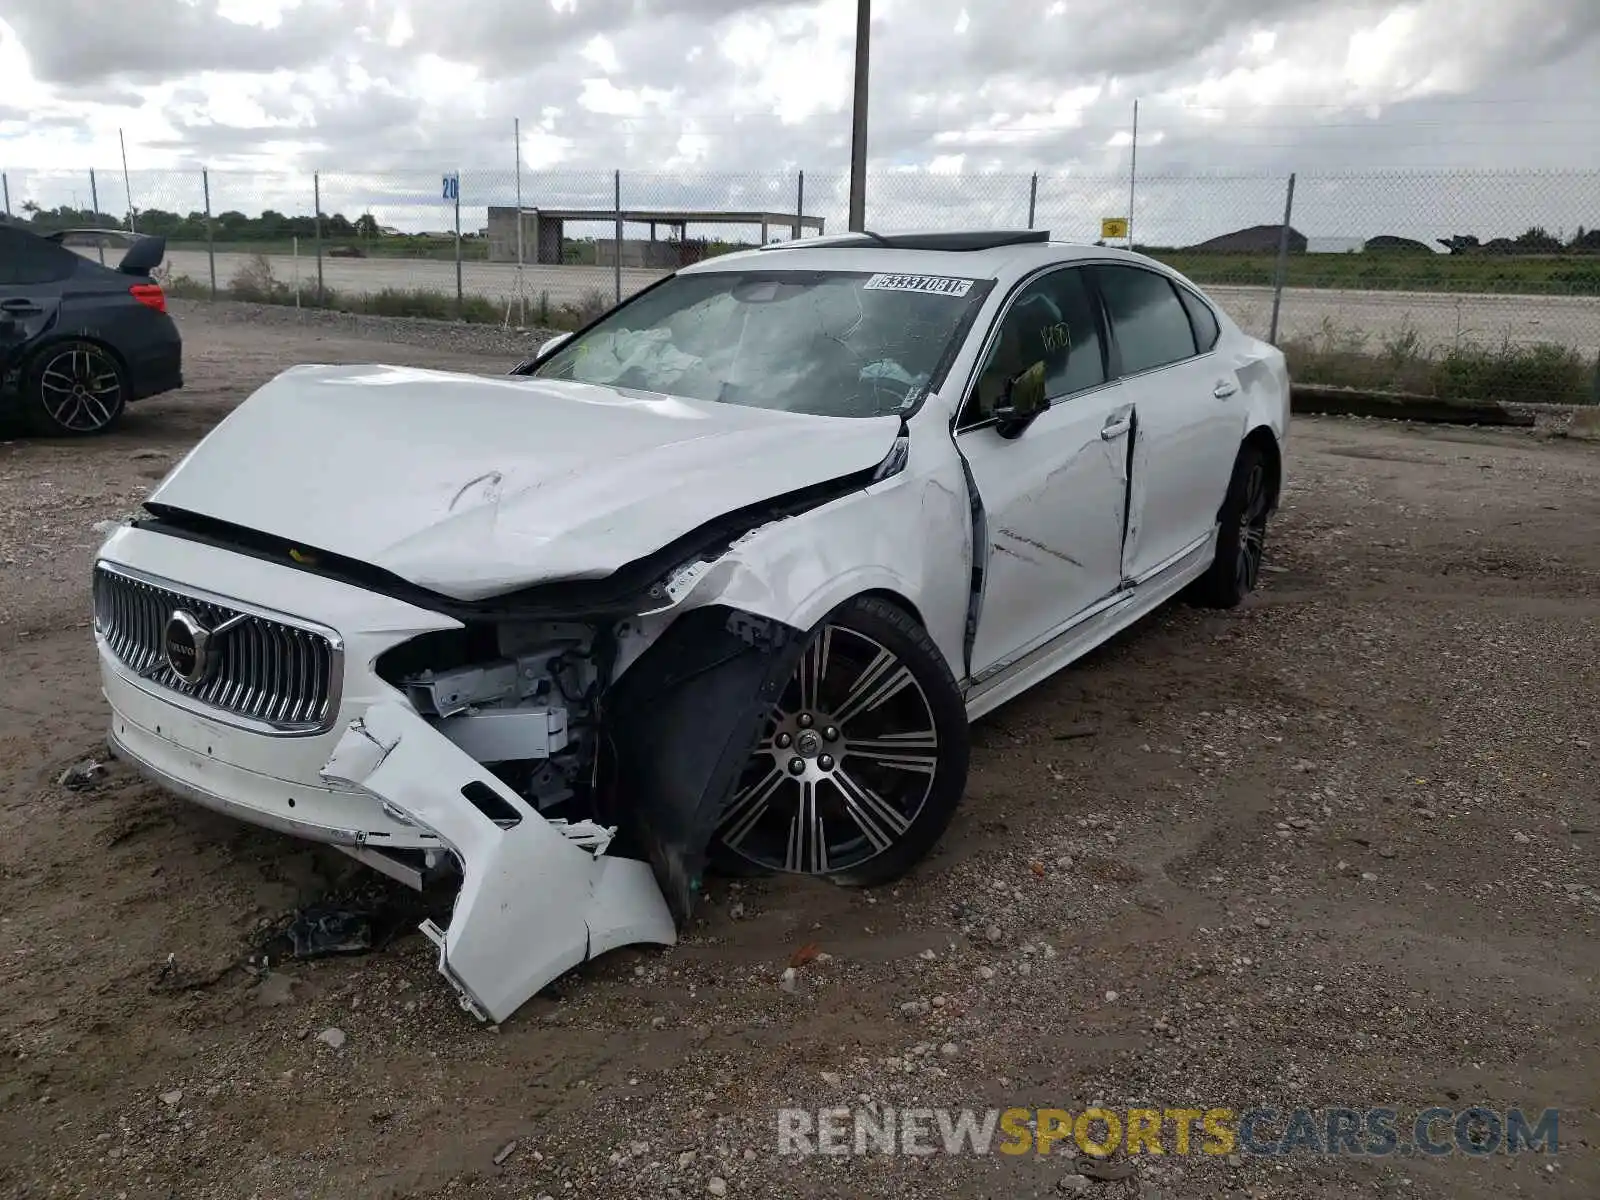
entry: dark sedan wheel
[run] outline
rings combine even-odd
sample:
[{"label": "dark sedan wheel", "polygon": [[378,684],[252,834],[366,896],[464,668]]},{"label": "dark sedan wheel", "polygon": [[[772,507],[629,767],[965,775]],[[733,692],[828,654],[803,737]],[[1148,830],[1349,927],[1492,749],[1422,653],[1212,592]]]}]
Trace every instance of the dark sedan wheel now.
[{"label": "dark sedan wheel", "polygon": [[923,629],[900,609],[876,598],[856,598],[828,616],[815,630],[719,825],[717,859],[733,869],[810,874],[848,885],[867,886],[896,879],[930,850],[948,825],[966,783],[969,741],[965,707],[944,658]]},{"label": "dark sedan wheel", "polygon": [[51,436],[86,436],[106,432],[121,418],[126,402],[127,384],[123,368],[105,348],[91,342],[73,341],[50,344],[35,357],[28,375],[31,423],[37,432]]},{"label": "dark sedan wheel", "polygon": [[1265,456],[1256,446],[1247,444],[1239,452],[1219,518],[1219,530],[1215,556],[1210,568],[1193,586],[1189,596],[1196,602],[1210,607],[1230,608],[1238,605],[1258,585],[1262,566],[1268,518],[1272,508],[1272,479]]},{"label": "dark sedan wheel", "polygon": [[1258,582],[1263,558],[1267,519],[1270,502],[1265,464],[1256,457],[1245,478],[1242,501],[1237,522],[1237,543],[1234,556],[1236,586],[1241,594],[1254,590]]}]

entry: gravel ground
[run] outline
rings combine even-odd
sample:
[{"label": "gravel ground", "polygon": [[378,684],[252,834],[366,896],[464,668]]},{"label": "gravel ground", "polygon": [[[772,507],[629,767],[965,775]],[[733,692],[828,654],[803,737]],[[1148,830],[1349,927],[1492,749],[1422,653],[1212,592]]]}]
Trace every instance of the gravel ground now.
[{"label": "gravel ground", "polygon": [[[1594,697],[1600,688],[1600,448],[1526,434],[1303,419],[1295,429],[1287,506],[1273,529],[1264,589],[1229,615],[1172,607],[978,725],[969,797],[940,850],[900,887],[862,893],[785,881],[713,882],[698,925],[671,951],[624,950],[577,970],[499,1029],[483,1029],[457,1008],[423,938],[407,933],[372,955],[271,968],[249,962],[266,928],[351,875],[340,857],[212,817],[112,768],[82,789],[58,783],[66,767],[102,753],[104,716],[87,629],[86,580],[98,523],[126,513],[165,468],[250,389],[290,362],[375,360],[503,371],[534,338],[419,323],[184,305],[190,387],[137,408],[123,431],[97,442],[0,442],[0,939],[0,1180],[15,1197],[929,1197],[1591,1197],[1597,1195],[1599,804]],[[1097,1101],[1115,1107],[1561,1108],[1561,1155],[1387,1159],[1169,1155],[1096,1165],[1072,1154],[779,1157],[778,1106],[1082,1107]]]}]

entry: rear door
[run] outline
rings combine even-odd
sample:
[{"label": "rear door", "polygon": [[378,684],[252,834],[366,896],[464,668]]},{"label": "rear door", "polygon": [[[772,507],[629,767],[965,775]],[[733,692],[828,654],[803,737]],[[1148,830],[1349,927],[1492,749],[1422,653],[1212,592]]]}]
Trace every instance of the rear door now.
[{"label": "rear door", "polygon": [[1162,569],[1206,539],[1215,525],[1243,434],[1244,409],[1234,368],[1218,354],[1219,328],[1205,303],[1160,272],[1134,265],[1098,264],[1092,270],[1108,315],[1117,374],[1137,414],[1123,575],[1138,581]]},{"label": "rear door", "polygon": [[19,229],[0,225],[0,364],[7,375],[18,366],[21,350],[56,324],[62,300],[64,282],[71,278],[79,258],[70,251]]}]

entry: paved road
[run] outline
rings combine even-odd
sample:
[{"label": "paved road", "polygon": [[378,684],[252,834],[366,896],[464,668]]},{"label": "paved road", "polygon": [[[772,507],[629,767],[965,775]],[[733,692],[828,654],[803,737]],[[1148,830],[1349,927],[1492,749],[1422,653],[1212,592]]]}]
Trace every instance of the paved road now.
[{"label": "paved road", "polygon": [[[1327,329],[1367,334],[1367,349],[1381,351],[1383,339],[1409,327],[1429,347],[1470,341],[1485,344],[1553,342],[1571,346],[1592,357],[1600,354],[1600,298],[1289,289],[1284,294],[1280,322],[1286,337],[1315,336]],[[325,259],[322,263],[325,286],[337,290],[364,294],[388,288],[421,288],[454,294],[455,263],[404,259]],[[524,266],[523,284],[531,306],[545,293],[552,305],[575,303],[594,291],[609,299],[615,293],[613,271],[610,267]],[[1264,336],[1270,325],[1272,294],[1268,288],[1220,286],[1208,289],[1246,330]],[[474,262],[462,264],[463,290],[507,302],[517,296],[517,269],[511,264]],[[208,279],[207,255],[198,251],[173,251],[168,255],[173,269],[198,280]],[[252,256],[220,252],[216,257],[217,282],[223,287]],[[629,294],[659,277],[659,271],[624,269],[622,289]],[[298,264],[289,256],[269,256],[277,278],[294,280]],[[298,263],[299,279],[307,286],[315,286],[316,259],[303,255]]]}]

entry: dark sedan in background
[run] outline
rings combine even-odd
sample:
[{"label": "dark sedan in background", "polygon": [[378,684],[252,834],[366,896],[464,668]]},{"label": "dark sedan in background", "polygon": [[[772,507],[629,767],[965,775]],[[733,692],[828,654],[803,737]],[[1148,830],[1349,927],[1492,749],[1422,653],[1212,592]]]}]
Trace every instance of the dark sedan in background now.
[{"label": "dark sedan in background", "polygon": [[134,236],[115,268],[105,266],[51,238],[0,222],[0,418],[19,419],[27,430],[49,436],[79,436],[103,433],[118,424],[128,403],[182,387],[182,343],[177,327],[167,312],[165,292],[151,275],[165,255],[165,238]]}]

